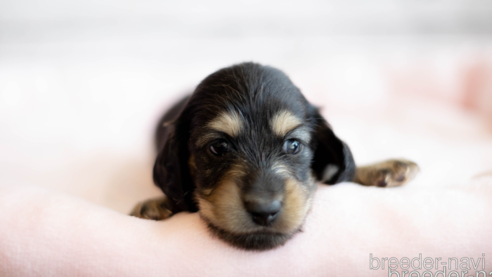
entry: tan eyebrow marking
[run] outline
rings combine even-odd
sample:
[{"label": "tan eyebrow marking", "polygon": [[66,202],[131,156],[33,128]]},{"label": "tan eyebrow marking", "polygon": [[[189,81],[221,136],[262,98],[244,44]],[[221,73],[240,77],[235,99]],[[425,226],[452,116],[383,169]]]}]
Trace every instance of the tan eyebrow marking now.
[{"label": "tan eyebrow marking", "polygon": [[224,112],[207,124],[208,127],[218,131],[224,132],[233,137],[238,136],[241,131],[243,127],[243,122],[240,117],[236,112]]},{"label": "tan eyebrow marking", "polygon": [[282,110],[275,115],[271,121],[271,126],[275,134],[282,137],[284,136],[290,131],[301,124],[301,120],[290,112],[286,110]]},{"label": "tan eyebrow marking", "polygon": [[287,176],[290,176],[291,174],[291,173],[287,166],[279,162],[275,162],[272,166],[271,168],[275,173],[280,174]]}]

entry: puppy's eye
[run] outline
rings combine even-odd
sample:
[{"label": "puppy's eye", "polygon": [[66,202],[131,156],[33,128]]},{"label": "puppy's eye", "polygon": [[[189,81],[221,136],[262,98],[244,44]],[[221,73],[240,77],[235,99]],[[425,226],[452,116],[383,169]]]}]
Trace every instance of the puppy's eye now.
[{"label": "puppy's eye", "polygon": [[301,145],[302,146],[300,142],[294,139],[288,139],[290,140],[286,140],[284,144],[283,149],[285,153],[294,155],[298,153],[301,149]]},{"label": "puppy's eye", "polygon": [[212,153],[213,154],[217,156],[221,156],[227,153],[228,149],[228,145],[226,141],[216,141],[211,144],[209,148]]}]

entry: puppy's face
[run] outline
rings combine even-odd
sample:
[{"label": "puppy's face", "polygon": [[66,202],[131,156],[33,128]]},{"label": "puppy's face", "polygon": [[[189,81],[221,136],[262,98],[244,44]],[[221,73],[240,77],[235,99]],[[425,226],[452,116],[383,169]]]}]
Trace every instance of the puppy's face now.
[{"label": "puppy's face", "polygon": [[[173,143],[167,143],[168,150],[175,148],[180,159],[181,171],[181,183],[186,183],[184,176],[188,176],[190,185],[179,184],[184,196],[177,194],[168,178],[164,192],[178,203],[186,201],[184,195],[191,193],[194,199],[188,201],[197,205],[200,215],[209,225],[214,234],[235,246],[246,249],[260,250],[273,248],[284,243],[300,230],[311,205],[311,200],[316,187],[316,179],[339,179],[345,168],[344,154],[343,143],[336,139],[337,149],[322,147],[319,141],[321,132],[328,130],[328,137],[333,134],[326,124],[320,127],[324,121],[286,76],[278,70],[253,64],[243,64],[221,70],[209,76],[197,87],[180,116]],[[172,176],[173,169],[166,168],[165,176]],[[335,139],[334,135],[325,139],[327,143]],[[164,159],[167,154],[159,156]]]},{"label": "puppy's face", "polygon": [[284,242],[300,229],[305,217],[311,206],[311,198],[315,189],[315,181],[310,169],[313,152],[309,146],[312,134],[312,128],[306,117],[306,112],[298,107],[289,107],[289,104],[299,105],[303,102],[281,103],[282,99],[270,98],[262,103],[242,103],[234,107],[216,107],[209,115],[195,118],[198,127],[192,130],[191,151],[189,163],[196,188],[195,197],[198,202],[200,214],[220,237],[237,246],[249,248],[270,248]]}]

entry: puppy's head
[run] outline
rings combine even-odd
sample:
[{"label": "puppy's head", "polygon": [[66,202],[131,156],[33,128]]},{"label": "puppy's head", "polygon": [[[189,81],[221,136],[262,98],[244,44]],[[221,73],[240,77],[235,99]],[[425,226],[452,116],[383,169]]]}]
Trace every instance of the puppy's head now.
[{"label": "puppy's head", "polygon": [[154,172],[154,179],[171,201],[173,212],[188,211],[197,211],[217,236],[237,247],[256,250],[270,249],[283,244],[300,229],[310,208],[317,180],[331,184],[352,179],[355,167],[349,148],[334,135],[326,122],[314,107],[310,105],[285,74],[273,68],[251,63],[244,63],[217,71],[202,81],[188,100],[177,119],[165,126],[167,135],[156,161]]}]

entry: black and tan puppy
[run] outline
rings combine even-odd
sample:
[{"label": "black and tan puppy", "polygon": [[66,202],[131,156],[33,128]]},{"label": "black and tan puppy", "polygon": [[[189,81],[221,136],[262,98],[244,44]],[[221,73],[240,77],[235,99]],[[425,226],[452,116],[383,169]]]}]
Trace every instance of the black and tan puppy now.
[{"label": "black and tan puppy", "polygon": [[270,249],[283,244],[300,230],[310,209],[317,182],[334,184],[345,181],[352,181],[368,186],[398,186],[412,178],[417,170],[416,163],[404,160],[392,160],[369,166],[356,168],[350,149],[346,144],[336,137],[333,131],[315,107],[309,103],[285,74],[274,68],[253,63],[244,63],[219,70],[206,78],[199,84],[194,93],[177,104],[163,117],[157,129],[156,140],[158,152],[154,168],[154,183],[164,191],[165,196],[138,204],[132,212],[134,216],[157,220],[161,220],[181,211],[198,212],[215,235],[236,247],[252,250]]}]

